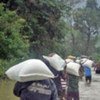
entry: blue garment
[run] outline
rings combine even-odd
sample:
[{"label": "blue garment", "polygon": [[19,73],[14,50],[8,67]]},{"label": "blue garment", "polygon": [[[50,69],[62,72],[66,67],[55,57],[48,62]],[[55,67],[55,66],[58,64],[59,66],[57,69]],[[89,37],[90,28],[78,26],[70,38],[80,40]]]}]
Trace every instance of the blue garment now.
[{"label": "blue garment", "polygon": [[47,80],[36,81],[24,82],[17,82],[15,85],[13,92],[16,96],[20,97],[20,100],[57,100],[58,96],[57,94],[57,90],[55,85],[53,81],[51,79],[47,79]]},{"label": "blue garment", "polygon": [[86,76],[91,76],[91,68],[87,67],[89,66],[84,66],[85,77]]}]

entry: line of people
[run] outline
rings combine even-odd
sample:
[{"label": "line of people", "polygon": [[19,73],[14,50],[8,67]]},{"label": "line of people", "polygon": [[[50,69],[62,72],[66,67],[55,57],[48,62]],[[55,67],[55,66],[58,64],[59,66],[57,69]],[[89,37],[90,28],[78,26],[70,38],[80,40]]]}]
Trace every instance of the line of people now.
[{"label": "line of people", "polygon": [[[84,67],[83,67],[81,63],[77,62],[75,62],[76,58],[71,56],[67,59],[65,60],[60,69],[58,67],[58,69],[54,67],[52,63],[48,60],[48,57],[52,57],[58,54],[52,53],[48,55],[46,59],[46,56],[43,56],[41,59],[48,67],[55,76],[55,78],[51,79],[39,80],[35,81],[21,82],[16,82],[15,86],[14,87],[13,93],[18,97],[20,97],[20,100],[77,100],[81,99],[79,97],[79,86],[78,86],[80,78],[82,78],[84,76],[84,72],[88,73],[88,75],[86,74],[85,73],[86,77],[86,82],[89,79],[91,83],[91,76],[87,76],[89,75],[89,70],[85,69],[87,68],[85,64]],[[54,62],[55,63],[56,63],[55,59]],[[73,69],[75,69],[75,73],[74,71]],[[61,64],[63,62],[62,60]],[[78,65],[80,67],[77,67]],[[68,60],[69,59],[70,59],[70,61]],[[76,67],[74,67],[75,65]]]}]

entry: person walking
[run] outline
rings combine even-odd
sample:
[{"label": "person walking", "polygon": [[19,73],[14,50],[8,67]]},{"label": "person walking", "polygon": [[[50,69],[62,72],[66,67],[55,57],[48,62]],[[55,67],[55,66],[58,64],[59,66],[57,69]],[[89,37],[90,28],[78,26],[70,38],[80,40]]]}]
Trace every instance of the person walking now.
[{"label": "person walking", "polygon": [[79,100],[80,99],[79,96],[79,82],[81,75],[84,75],[80,72],[82,72],[82,69],[81,64],[79,64],[74,61],[72,62],[67,63],[66,69],[67,73],[67,87],[68,85],[67,89],[67,93],[66,100]]},{"label": "person walking", "polygon": [[[63,69],[63,70],[59,70],[59,71],[52,66],[51,65],[49,61],[43,57],[42,59],[41,57],[42,60],[48,67],[55,76],[55,78],[53,80],[56,86],[59,99],[60,100],[64,100],[63,97],[64,99],[63,95],[64,97],[64,92],[62,86],[61,79],[64,79],[65,81],[65,76],[63,72],[64,72],[64,68],[65,68],[66,64],[64,64]],[[57,54],[55,53],[51,53],[47,56],[50,57],[52,57]],[[56,59],[55,58],[55,60],[56,60]],[[58,61],[58,63],[59,63],[59,62]],[[65,62],[64,61],[64,63],[65,63]]]},{"label": "person walking", "polygon": [[85,80],[87,84],[91,84],[92,77],[91,68],[86,65],[84,65],[84,70]]},{"label": "person walking", "polygon": [[68,86],[67,91],[67,100],[79,100],[79,85],[78,87],[79,80],[79,76],[71,75],[73,74],[68,74],[68,78],[67,83]]},{"label": "person walking", "polygon": [[53,81],[51,80],[53,79],[48,79],[44,80],[33,81],[25,82],[16,82],[16,84],[15,84],[13,92],[15,96],[20,97],[20,100],[58,100],[57,90],[55,85]]}]

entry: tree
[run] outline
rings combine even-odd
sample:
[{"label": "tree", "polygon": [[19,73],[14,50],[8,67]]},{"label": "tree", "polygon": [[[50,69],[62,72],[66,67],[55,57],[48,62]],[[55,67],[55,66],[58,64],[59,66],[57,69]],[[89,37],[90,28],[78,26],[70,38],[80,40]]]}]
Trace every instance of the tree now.
[{"label": "tree", "polygon": [[[63,51],[60,49],[65,49],[56,45],[62,44],[62,39],[64,39],[65,33],[65,28],[64,30],[65,24],[65,23],[62,18],[62,17],[67,10],[68,13],[69,8],[62,1],[58,0],[26,0],[14,0],[16,1],[16,5],[18,5],[16,9],[17,14],[22,17],[27,21],[28,29],[32,30],[30,31],[32,32],[27,34],[27,35],[30,45],[30,49],[31,55],[35,52],[38,56],[44,54],[44,53],[46,54],[52,52],[56,52],[60,53]],[[27,29],[25,26],[24,31],[28,30]],[[64,27],[60,28],[62,24]],[[9,5],[8,3],[7,5]]]},{"label": "tree", "polygon": [[98,5],[96,0],[87,0],[87,2],[86,7],[89,8],[94,9],[98,9],[97,5],[98,7]]},{"label": "tree", "polygon": [[26,23],[24,19],[18,16],[17,16],[15,11],[11,11],[7,9],[7,10],[4,9],[4,5],[2,4],[0,4],[0,59],[9,59],[9,60],[15,57],[19,58],[24,57],[27,55],[28,51],[28,46],[29,46],[27,42],[23,37],[21,31],[25,25],[25,23]]},{"label": "tree", "polygon": [[[81,37],[82,35],[82,41],[84,41],[83,44],[84,42],[83,47],[84,51],[81,53],[88,55],[94,52],[95,49],[96,37],[97,36],[99,32],[98,32],[100,24],[99,21],[100,16],[100,12],[96,2],[95,0],[88,0],[87,3],[86,8],[80,9],[77,10],[74,14],[74,22],[75,20],[74,28],[80,31],[82,33]],[[93,5],[90,5],[91,4]]]}]

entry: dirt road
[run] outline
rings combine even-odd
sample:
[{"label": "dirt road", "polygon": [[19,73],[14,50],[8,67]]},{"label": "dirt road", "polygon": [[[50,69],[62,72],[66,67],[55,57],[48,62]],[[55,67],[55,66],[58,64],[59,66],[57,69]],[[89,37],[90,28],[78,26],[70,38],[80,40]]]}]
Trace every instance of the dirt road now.
[{"label": "dirt road", "polygon": [[95,73],[92,68],[92,82],[90,86],[85,84],[85,82],[84,77],[82,81],[81,80],[79,84],[80,96],[80,100],[100,100],[100,74],[95,74]]}]

